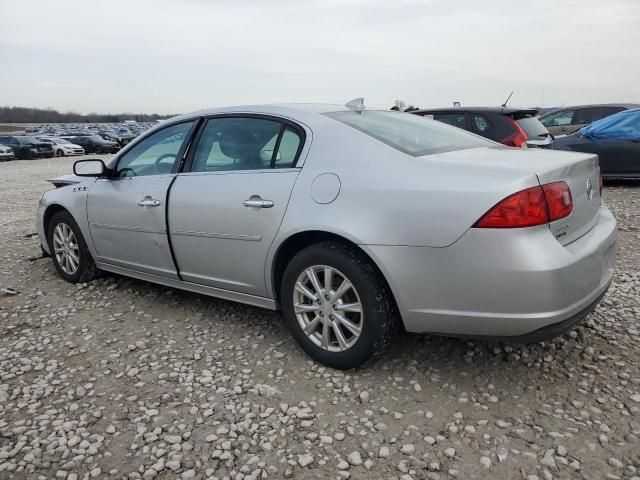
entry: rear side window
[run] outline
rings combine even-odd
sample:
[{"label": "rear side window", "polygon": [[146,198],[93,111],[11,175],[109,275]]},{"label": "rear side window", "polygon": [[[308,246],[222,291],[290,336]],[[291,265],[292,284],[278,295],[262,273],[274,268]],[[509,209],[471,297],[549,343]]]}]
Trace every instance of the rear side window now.
[{"label": "rear side window", "polygon": [[400,151],[413,156],[420,156],[439,152],[489,146],[495,143],[460,129],[413,114],[389,111],[342,111],[324,114],[325,115],[368,135]]},{"label": "rear side window", "polygon": [[192,163],[191,172],[198,172],[240,170],[253,170],[275,168],[290,168],[294,166],[302,145],[301,136],[292,128],[277,121],[268,119],[248,117],[224,117],[208,119],[201,136]]},{"label": "rear side window", "polygon": [[484,115],[480,114],[471,114],[472,122],[474,127],[478,132],[485,133],[491,129],[491,125],[488,119]]},{"label": "rear side window", "polygon": [[453,126],[464,129],[467,129],[465,115],[464,113],[434,113],[434,119],[441,122],[446,123]]},{"label": "rear side window", "polygon": [[589,108],[578,109],[573,123],[578,124],[588,124],[601,119],[618,112],[625,110],[624,107],[591,107]]}]

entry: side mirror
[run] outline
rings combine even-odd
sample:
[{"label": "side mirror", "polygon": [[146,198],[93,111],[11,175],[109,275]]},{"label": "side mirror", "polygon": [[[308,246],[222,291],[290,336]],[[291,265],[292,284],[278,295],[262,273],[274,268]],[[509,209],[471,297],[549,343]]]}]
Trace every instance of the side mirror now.
[{"label": "side mirror", "polygon": [[75,162],[73,166],[73,171],[75,175],[80,176],[93,177],[97,177],[106,175],[108,170],[103,161],[98,159],[93,160],[80,160]]}]

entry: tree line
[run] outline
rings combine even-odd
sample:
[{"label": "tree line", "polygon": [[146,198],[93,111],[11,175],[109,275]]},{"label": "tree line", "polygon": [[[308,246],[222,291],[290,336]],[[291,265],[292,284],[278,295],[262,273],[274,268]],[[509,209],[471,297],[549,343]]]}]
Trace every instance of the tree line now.
[{"label": "tree line", "polygon": [[73,112],[67,112],[63,113],[52,109],[46,109],[19,107],[0,107],[0,122],[11,123],[115,123],[122,122],[126,120],[134,120],[140,122],[152,122],[170,117],[174,115],[147,114],[133,113],[105,114],[94,113],[84,114]]}]

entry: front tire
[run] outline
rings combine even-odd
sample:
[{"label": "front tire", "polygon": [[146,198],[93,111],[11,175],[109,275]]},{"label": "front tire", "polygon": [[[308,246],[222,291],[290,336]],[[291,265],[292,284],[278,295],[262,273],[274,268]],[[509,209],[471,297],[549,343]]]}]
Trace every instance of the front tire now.
[{"label": "front tire", "polygon": [[97,277],[99,272],[78,226],[71,214],[66,211],[60,211],[54,215],[49,224],[47,238],[53,261],[57,271],[65,280],[71,283],[81,283],[89,281]]},{"label": "front tire", "polygon": [[102,154],[102,150],[101,147],[95,147],[95,154]]},{"label": "front tire", "polygon": [[287,325],[293,336],[309,356],[323,364],[336,369],[348,369],[357,367],[373,355],[380,353],[389,345],[396,330],[398,315],[394,300],[382,276],[364,253],[342,242],[329,241],[312,245],[297,253],[286,267],[282,280],[280,300]]},{"label": "front tire", "polygon": [[63,156],[64,156],[64,154],[63,150],[59,149],[56,152],[56,156],[60,157]]}]

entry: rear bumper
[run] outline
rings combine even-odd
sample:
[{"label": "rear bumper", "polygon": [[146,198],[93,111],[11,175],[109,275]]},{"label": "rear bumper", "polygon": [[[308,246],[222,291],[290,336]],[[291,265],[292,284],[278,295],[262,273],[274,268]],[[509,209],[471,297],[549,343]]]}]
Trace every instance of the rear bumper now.
[{"label": "rear bumper", "polygon": [[514,341],[529,335],[535,340],[537,333],[547,337],[554,334],[553,324],[561,331],[566,325],[570,326],[588,313],[606,291],[613,275],[616,251],[616,221],[605,205],[600,208],[598,222],[591,230],[569,245],[563,246],[553,236],[547,226],[510,230],[470,229],[453,245],[443,248],[363,246],[383,270],[396,299],[407,331],[474,337],[512,337]]}]

